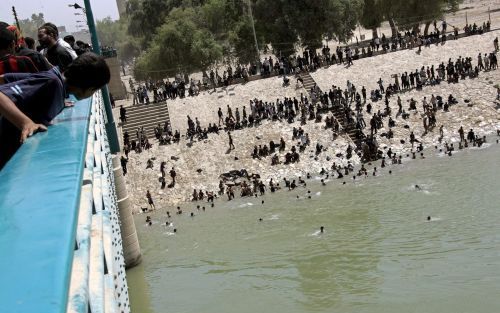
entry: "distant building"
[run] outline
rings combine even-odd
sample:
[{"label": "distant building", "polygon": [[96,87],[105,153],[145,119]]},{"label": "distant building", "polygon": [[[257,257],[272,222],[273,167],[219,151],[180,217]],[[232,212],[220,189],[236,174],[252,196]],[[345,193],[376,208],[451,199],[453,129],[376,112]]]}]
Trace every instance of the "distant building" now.
[{"label": "distant building", "polygon": [[119,16],[119,18],[126,15],[126,10],[127,2],[129,1],[125,0],[116,0]]}]

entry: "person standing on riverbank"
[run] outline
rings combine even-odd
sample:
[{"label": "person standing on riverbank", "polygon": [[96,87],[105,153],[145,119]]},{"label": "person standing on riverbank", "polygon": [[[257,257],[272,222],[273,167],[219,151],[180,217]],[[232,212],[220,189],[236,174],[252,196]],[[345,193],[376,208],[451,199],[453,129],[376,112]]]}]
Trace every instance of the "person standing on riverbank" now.
[{"label": "person standing on riverbank", "polygon": [[148,188],[146,195],[148,202],[148,203],[153,210],[155,210],[155,207],[154,202],[152,198],[152,196]]},{"label": "person standing on riverbank", "polygon": [[466,141],[465,140],[464,131],[462,126],[461,126],[458,131],[458,132],[460,136],[460,142]]},{"label": "person standing on riverbank", "polygon": [[174,168],[173,166],[170,172],[170,175],[172,179],[172,181],[170,185],[171,189],[172,188],[175,186],[176,180],[176,170],[175,172]]},{"label": "person standing on riverbank", "polygon": [[230,150],[236,149],[235,148],[232,137],[230,132],[228,132],[229,147],[229,151]]},{"label": "person standing on riverbank", "polygon": [[127,173],[127,168],[128,158],[126,158],[126,157],[122,155],[120,161],[124,177]]}]

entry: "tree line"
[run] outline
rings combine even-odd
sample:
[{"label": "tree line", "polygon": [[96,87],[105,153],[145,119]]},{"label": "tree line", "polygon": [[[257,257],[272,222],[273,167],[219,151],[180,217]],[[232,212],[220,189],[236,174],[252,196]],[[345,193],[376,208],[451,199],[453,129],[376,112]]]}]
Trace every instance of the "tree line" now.
[{"label": "tree line", "polygon": [[333,40],[345,43],[352,37],[358,25],[373,30],[374,37],[378,35],[376,29],[385,21],[389,21],[393,36],[399,31],[414,30],[425,24],[425,34],[433,21],[441,19],[445,13],[456,11],[463,0],[128,0],[125,17],[118,21],[113,21],[109,18],[97,21],[96,25],[102,45],[113,46],[117,48],[120,58],[126,62],[134,60],[134,74],[137,79],[171,77],[175,74],[206,70],[213,66],[229,62],[245,64],[257,61],[257,45],[261,53],[271,46],[275,55],[287,57],[294,54],[298,48],[317,49],[322,47],[324,40]]},{"label": "tree line", "polygon": [[271,47],[277,56],[290,56],[296,52],[297,48],[314,49],[321,48],[325,39],[346,43],[353,35],[358,25],[375,31],[385,21],[389,21],[393,34],[400,30],[410,30],[418,28],[424,23],[426,33],[433,21],[441,19],[445,13],[457,10],[462,0],[166,0],[130,0],[127,7],[128,33],[134,37],[142,52],[135,62],[135,76],[140,79],[170,76],[180,73],[189,73],[195,71],[206,70],[211,66],[231,61],[246,64],[257,60],[256,44],[261,50]]}]

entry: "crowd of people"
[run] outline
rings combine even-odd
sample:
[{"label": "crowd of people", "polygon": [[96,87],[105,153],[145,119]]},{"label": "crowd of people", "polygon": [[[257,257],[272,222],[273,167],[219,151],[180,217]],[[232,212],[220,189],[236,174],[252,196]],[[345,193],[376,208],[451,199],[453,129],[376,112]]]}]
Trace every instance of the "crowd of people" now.
[{"label": "crowd of people", "polygon": [[38,131],[45,131],[55,117],[66,107],[73,105],[67,97],[71,94],[77,99],[82,99],[90,96],[110,81],[110,71],[103,58],[86,50],[77,48],[72,37],[60,38],[57,27],[52,23],[46,23],[38,28],[38,41],[40,45],[36,47],[34,38],[24,37],[16,26],[0,22],[0,114],[1,118],[0,141],[0,169],[6,163],[24,141]]},{"label": "crowd of people", "polygon": [[[488,71],[497,69],[498,38],[494,42],[495,52],[479,54],[476,63],[472,57],[459,58],[433,66],[422,67],[412,72],[392,75],[393,81],[386,87],[381,77],[377,83],[378,88],[368,92],[364,86],[358,90],[354,84],[348,81],[345,89],[332,85],[331,89],[324,92],[317,86],[312,87],[307,96],[279,99],[273,102],[259,99],[249,100],[249,106],[218,108],[216,121],[201,121],[196,117],[187,116],[187,127],[186,137],[191,143],[207,139],[210,134],[219,135],[222,131],[228,135],[229,151],[235,149],[233,137],[239,130],[250,127],[258,127],[264,121],[293,123],[300,120],[301,127],[309,121],[325,124],[321,129],[332,131],[332,141],[351,127],[360,131],[344,151],[338,151],[337,156],[347,160],[347,166],[333,165],[330,170],[324,169],[320,172],[331,177],[342,178],[352,172],[353,167],[350,160],[356,152],[364,164],[380,160],[382,168],[390,164],[401,164],[404,156],[393,153],[389,147],[388,156],[379,147],[377,137],[393,138],[394,134],[392,129],[397,126],[410,128],[398,119],[408,120],[410,113],[421,112],[424,132],[420,134],[410,130],[409,138],[401,141],[411,143],[413,159],[418,152],[423,157],[423,145],[419,137],[438,128],[443,140],[443,125],[439,126],[436,114],[439,110],[447,113],[458,100],[452,95],[431,95],[419,100],[410,99],[408,107],[404,107],[399,94],[412,89],[422,90],[425,86],[439,84],[443,82],[454,83],[466,78],[476,78],[481,71]],[[263,75],[298,73],[315,69],[326,64],[348,64],[358,58],[372,55],[381,48],[384,53],[393,50],[421,47],[446,41],[451,36],[458,37],[458,29],[453,29],[453,35],[446,35],[446,27],[443,23],[443,30],[436,29],[426,36],[408,32],[389,39],[384,36],[377,40],[373,40],[365,50],[351,47],[339,48],[332,54],[327,46],[323,47],[321,54],[307,50],[302,54],[288,58],[266,57],[260,66]],[[292,142],[287,143],[283,138],[275,138],[267,144],[255,145],[248,155],[255,159],[275,165],[300,162],[301,154],[311,144],[308,134],[299,127],[293,127]],[[211,200],[225,194],[230,201],[238,188],[242,196],[252,196],[279,189],[279,184],[273,181],[266,183],[261,180],[259,174],[235,175],[245,180],[235,185],[232,175],[222,174],[218,191],[194,189],[191,197],[193,201]],[[255,73],[256,65],[245,69],[239,65],[234,72],[230,65],[220,77],[216,69],[204,74],[202,81],[194,83],[199,90],[230,85],[234,79],[245,78]],[[161,145],[179,142],[181,135],[177,129],[174,134],[169,124],[155,127],[155,134]],[[466,35],[480,34],[490,29],[489,22],[480,27],[471,24],[464,29]],[[324,151],[329,142],[315,142],[314,150],[316,157]],[[303,179],[287,181],[285,177],[285,188],[293,189],[303,184]],[[459,150],[470,144],[480,146],[486,139],[478,137],[467,143],[459,143]],[[173,95],[167,92],[161,99],[187,96],[185,89],[179,95],[178,90]],[[374,102],[385,100],[385,109],[373,111]],[[194,81],[187,78],[175,77],[177,82],[183,81],[185,86],[192,86]],[[153,91],[158,82],[147,82],[145,88]],[[454,149],[453,145],[444,142],[444,150],[448,153]],[[397,111],[390,104],[390,100],[397,96]],[[363,164],[358,174],[368,175]],[[379,131],[385,124],[387,129],[383,134]],[[363,137],[363,130],[368,127],[369,131]],[[422,109],[417,108],[418,103],[422,103]],[[164,94],[165,88],[159,88]]]},{"label": "crowd of people", "polygon": [[[392,111],[389,101],[393,95],[415,88],[421,89],[428,84],[438,84],[442,81],[453,83],[466,77],[478,77],[476,72],[497,69],[496,54],[493,52],[482,57],[482,53],[478,57],[478,65],[473,66],[472,58],[459,58],[454,62],[449,60],[447,65],[440,63],[435,70],[434,66],[421,69],[409,74],[405,73],[394,76],[395,82],[384,89],[382,78],[378,82],[379,88],[369,93],[373,96],[367,97],[367,89],[363,86],[359,92],[353,83],[348,81],[345,90],[333,85],[329,91],[322,93],[316,86],[311,89],[311,98],[301,95],[300,99],[292,98],[276,99],[275,103],[256,99],[250,100],[248,113],[246,106],[234,109],[228,106],[225,112],[218,108],[218,122],[209,123],[208,127],[202,127],[197,117],[193,119],[187,115],[188,130],[186,136],[192,143],[195,137],[202,141],[211,133],[219,135],[219,131],[227,131],[230,151],[235,148],[231,132],[248,127],[257,127],[263,120],[293,123],[297,119],[303,125],[310,121],[325,123],[323,129],[332,131],[332,141],[338,136],[341,125],[330,112],[335,106],[345,111],[345,118],[348,124],[353,124],[362,132],[367,126],[364,115],[368,113],[370,134],[360,143],[358,152],[363,162],[386,158],[378,148],[377,135],[390,139],[394,136],[392,128],[397,126],[396,119],[401,116],[403,120],[408,119],[411,112],[421,112],[424,129],[423,137],[437,126],[436,112],[440,110],[447,112],[458,101],[451,94],[446,97],[432,94],[429,100],[425,97],[421,100],[422,110],[417,109],[417,100],[410,99],[408,108],[404,108],[400,96],[397,97],[397,110]],[[287,145],[283,137],[276,141],[271,140],[268,145],[256,145],[249,153],[252,158],[262,160],[269,158],[271,165],[296,163],[300,161],[300,155],[310,144],[309,135],[300,128],[293,127],[292,141],[298,140],[298,145],[290,144],[290,151],[285,151]],[[160,125],[154,130],[161,143],[179,142],[180,137],[179,130],[173,134],[167,122],[162,129]],[[373,112],[370,100],[375,102],[385,97],[385,109]],[[338,154],[349,160],[355,151],[356,145],[349,145],[346,151]],[[412,131],[408,141],[414,147],[419,141]],[[315,148],[316,157],[322,152],[324,143],[317,142]],[[377,134],[386,122],[388,131],[381,134]],[[200,189],[194,199],[203,199]],[[243,194],[253,194],[245,186]],[[391,159],[394,164],[398,161],[394,154]],[[419,152],[423,147],[419,144],[417,148]]]},{"label": "crowd of people", "polygon": [[[322,114],[327,113],[336,109],[344,112],[344,120],[348,126],[354,127],[359,130],[361,135],[366,125],[362,110],[363,106],[367,99],[366,88],[362,87],[360,95],[353,83],[347,82],[347,89],[343,90],[335,86],[327,93],[322,94],[318,87],[313,87],[310,92],[311,99],[302,95],[300,100],[293,98],[278,99],[274,102],[269,102],[257,99],[250,100],[248,113],[245,105],[241,111],[237,107],[233,115],[232,109],[228,105],[225,116],[220,107],[218,111],[218,123],[209,123],[208,127],[201,127],[197,117],[194,122],[188,115],[188,127],[187,136],[192,143],[194,138],[201,140],[208,138],[208,134],[212,133],[219,134],[219,127],[223,124],[227,132],[260,125],[262,120],[295,122],[297,117],[303,126],[307,120],[322,121]],[[378,82],[379,88],[370,92],[370,100],[376,102],[385,95],[386,110],[373,115],[370,121],[371,137],[376,129],[375,125],[381,125],[380,117],[388,115],[389,111],[388,101],[391,95],[409,90],[413,88],[421,89],[426,85],[434,85],[445,81],[452,83],[467,77],[476,78],[482,70],[488,71],[498,68],[496,54],[493,52],[484,56],[478,55],[478,66],[472,67],[472,58],[459,58],[454,62],[450,59],[447,65],[443,63],[439,64],[436,69],[432,66],[411,72],[393,75],[395,82],[384,89],[382,78]],[[451,94],[444,103],[440,95],[431,99],[433,110],[424,111],[427,116],[424,120],[426,128],[435,126],[435,112],[437,108],[447,111],[456,101]],[[158,126],[155,132],[162,143],[178,142],[180,135],[178,131],[174,134],[166,123],[163,129]],[[333,137],[336,138],[339,134],[342,124],[331,114],[325,117],[326,128],[333,128]],[[374,139],[356,138],[358,140],[363,139],[370,149],[364,151],[373,151],[377,148]],[[398,109],[396,117],[400,115],[406,119],[409,115],[398,102]],[[371,114],[372,106],[369,102],[366,106],[366,113]],[[291,162],[297,158],[285,158],[285,164]],[[377,155],[366,155],[366,160],[373,159]],[[274,156],[272,163],[279,164],[278,160]],[[351,102],[355,102],[355,111],[351,106]],[[394,123],[390,117],[390,126]],[[391,131],[386,136],[392,137]],[[357,146],[361,146],[360,140]],[[414,103],[413,99],[410,104]]]},{"label": "crowd of people", "polygon": [[[383,124],[383,118],[388,118],[388,125],[389,131],[381,135],[389,139],[393,137],[392,128],[397,124],[391,116],[392,112],[389,104],[391,97],[413,89],[422,90],[425,85],[433,86],[442,82],[457,83],[461,79],[476,78],[481,71],[490,71],[498,68],[496,50],[498,43],[497,37],[494,41],[495,51],[490,53],[479,54],[477,58],[477,65],[473,66],[473,57],[458,58],[454,63],[450,58],[447,64],[443,62],[436,67],[432,66],[422,67],[414,72],[393,75],[394,82],[385,87],[381,77],[377,82],[378,88],[371,91],[369,99],[374,102],[384,99],[385,107],[383,111],[372,112],[372,104],[367,101],[366,88],[362,87],[360,94],[354,85],[348,81],[345,98],[348,103],[355,103],[353,112],[346,111],[346,115],[351,115],[351,117],[345,116],[349,124],[355,123],[357,129],[361,131],[367,126],[363,110],[371,117],[369,121],[370,134],[361,145],[363,160],[367,161],[374,158],[375,147],[370,144],[374,142],[374,136]],[[422,118],[424,129],[424,135],[436,126],[436,111],[441,110],[448,112],[451,106],[457,103],[456,98],[451,94],[446,97],[432,95],[429,101],[425,96],[422,100]],[[417,101],[411,98],[407,109],[403,108],[401,99],[398,95],[397,100],[398,109],[394,117],[400,116],[404,119],[408,119],[410,115],[408,112],[417,112]],[[380,157],[375,154],[375,158]]]},{"label": "crowd of people", "polygon": [[[218,69],[212,69],[208,72],[203,71],[201,80],[192,79],[186,74],[182,75],[178,74],[172,81],[168,79],[154,81],[150,79],[143,84],[136,87],[130,82],[134,104],[145,104],[150,103],[148,92],[153,94],[152,103],[160,102],[181,97],[199,95],[200,91],[212,89],[219,87],[226,87],[236,82],[248,82],[250,77],[258,75],[265,77],[272,75],[284,75],[284,81],[287,75],[292,75],[307,71],[313,71],[324,66],[333,65],[352,65],[354,60],[373,56],[380,52],[384,53],[407,49],[418,48],[420,52],[423,47],[428,47],[433,44],[443,43],[450,39],[457,39],[459,35],[459,29],[454,26],[451,34],[447,32],[448,23],[444,19],[438,28],[437,21],[433,22],[434,30],[428,34],[421,34],[419,29],[398,33],[391,37],[382,36],[373,38],[367,42],[344,46],[337,46],[333,54],[326,44],[319,52],[315,49],[306,49],[300,53],[289,56],[282,56],[278,57],[268,56],[258,62],[245,65],[237,63],[235,67],[228,65],[220,76]],[[491,30],[491,23],[487,21],[481,25],[467,24],[463,29],[463,35],[468,36],[482,34]]]},{"label": "crowd of people", "polygon": [[[338,165],[334,162],[329,168],[322,168],[317,177],[313,177],[309,172],[305,177],[283,178],[278,181],[271,179],[264,183],[258,174],[249,174],[244,171],[244,179],[240,182],[226,182],[221,180],[219,184],[219,192],[193,189],[191,201],[197,203],[207,202],[207,206],[200,204],[192,205],[186,204],[182,205],[189,211],[188,216],[192,218],[199,214],[215,208],[215,199],[227,196],[228,201],[234,200],[238,190],[240,198],[256,198],[264,196],[268,191],[272,193],[283,191],[293,192],[293,198],[300,200],[307,200],[312,199],[313,193],[308,182],[319,180],[320,188],[332,183],[336,180],[342,185],[347,185],[350,180],[353,184],[362,179],[366,179],[370,176],[392,175],[392,166],[397,166],[411,160],[426,159],[423,146],[421,145],[404,156],[393,152],[391,148],[384,152],[379,164],[373,163],[361,164],[358,168],[349,162],[344,166]],[[456,151],[471,147],[481,147],[486,141],[486,137],[475,134],[474,130],[470,129],[466,136],[462,126],[457,131],[461,139],[456,148],[453,143],[446,143],[441,147],[435,146],[434,150],[439,154],[444,154],[451,157]],[[174,225],[175,217],[167,208],[166,219],[160,223],[171,228],[174,235],[180,230]],[[156,210],[151,193],[148,189],[145,196],[149,206],[141,209],[144,213]],[[148,214],[145,221],[148,226],[153,226],[153,218]],[[175,215],[183,216],[183,208],[176,206]],[[418,184],[413,187],[417,192],[423,190]],[[322,233],[326,230],[321,225],[318,232]],[[426,221],[432,221],[432,216],[425,216]],[[497,130],[497,137],[500,137],[500,130]],[[261,204],[264,205],[265,201],[261,199]],[[260,217],[259,222],[264,221]],[[497,138],[496,143],[500,143]]]},{"label": "crowd of people", "polygon": [[389,84],[385,89],[381,77],[377,82],[379,88],[371,91],[370,97],[373,102],[382,99],[382,94],[385,93],[387,97],[399,92],[404,92],[415,88],[420,91],[425,85],[437,85],[442,82],[457,83],[462,79],[471,78],[478,78],[480,71],[487,71],[496,70],[498,66],[496,51],[488,53],[484,53],[484,57],[481,53],[477,56],[477,62],[475,66],[473,64],[473,57],[467,57],[463,58],[459,57],[454,63],[450,58],[446,64],[443,62],[435,67],[434,65],[425,67],[423,65],[420,70],[416,69],[415,72],[396,74],[393,75],[394,83]]}]

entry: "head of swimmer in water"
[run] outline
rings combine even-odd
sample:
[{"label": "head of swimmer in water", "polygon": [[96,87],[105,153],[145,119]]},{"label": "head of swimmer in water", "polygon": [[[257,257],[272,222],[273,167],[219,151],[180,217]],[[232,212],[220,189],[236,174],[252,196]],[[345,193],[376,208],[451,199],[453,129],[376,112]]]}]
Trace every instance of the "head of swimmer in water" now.
[{"label": "head of swimmer in water", "polygon": [[320,228],[320,232],[323,233],[324,232],[324,228],[322,225]]}]

